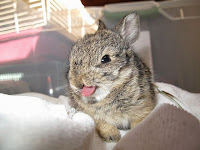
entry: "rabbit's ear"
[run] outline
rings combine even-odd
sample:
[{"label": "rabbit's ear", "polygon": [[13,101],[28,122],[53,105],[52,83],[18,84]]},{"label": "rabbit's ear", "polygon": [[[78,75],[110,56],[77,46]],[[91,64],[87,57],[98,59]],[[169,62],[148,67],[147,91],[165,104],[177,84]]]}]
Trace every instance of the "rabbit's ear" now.
[{"label": "rabbit's ear", "polygon": [[99,20],[98,21],[98,31],[101,30],[106,29],[106,27],[103,21]]},{"label": "rabbit's ear", "polygon": [[131,45],[138,39],[140,31],[140,23],[139,16],[137,14],[133,13],[128,15],[123,19],[122,19],[120,23],[115,27],[114,31],[119,33],[122,37],[126,41]]}]

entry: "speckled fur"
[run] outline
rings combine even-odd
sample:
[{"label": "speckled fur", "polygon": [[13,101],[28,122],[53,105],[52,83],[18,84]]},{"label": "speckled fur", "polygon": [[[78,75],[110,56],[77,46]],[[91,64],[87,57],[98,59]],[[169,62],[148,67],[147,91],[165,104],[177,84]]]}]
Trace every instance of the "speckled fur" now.
[{"label": "speckled fur", "polygon": [[[105,28],[105,26],[101,21],[100,23],[98,31],[94,34],[87,35],[76,43],[71,52],[70,59],[70,67],[66,76],[69,82],[68,87],[68,95],[71,99],[71,103],[77,110],[82,111],[93,117],[95,121],[97,131],[102,138],[107,141],[118,141],[120,138],[120,134],[118,129],[128,129],[135,126],[147,116],[151,112],[155,105],[154,94],[154,90],[152,82],[152,76],[150,70],[134,52],[133,46],[132,46],[139,36],[139,17],[135,14],[130,14],[123,19],[112,31]],[[91,86],[98,86],[96,91],[98,96],[102,96],[102,100],[95,99],[95,96],[83,97],[81,94],[82,85]],[[101,58],[105,55],[109,55],[111,58],[111,62],[105,64],[101,64]],[[101,91],[108,91],[106,95],[102,95]],[[98,94],[98,87],[100,90]]]}]

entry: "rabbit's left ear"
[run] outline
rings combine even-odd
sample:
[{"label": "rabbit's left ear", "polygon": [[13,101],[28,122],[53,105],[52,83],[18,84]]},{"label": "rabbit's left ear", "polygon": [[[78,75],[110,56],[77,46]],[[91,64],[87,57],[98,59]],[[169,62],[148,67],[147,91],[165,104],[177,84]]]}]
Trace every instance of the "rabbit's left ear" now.
[{"label": "rabbit's left ear", "polygon": [[98,21],[98,31],[101,30],[106,29],[106,27],[103,21],[99,20]]},{"label": "rabbit's left ear", "polygon": [[140,31],[140,23],[139,16],[137,14],[133,13],[131,14],[130,14],[125,17],[120,22],[115,28],[114,31],[119,33],[122,37],[124,40],[128,42],[130,46],[138,39]]}]

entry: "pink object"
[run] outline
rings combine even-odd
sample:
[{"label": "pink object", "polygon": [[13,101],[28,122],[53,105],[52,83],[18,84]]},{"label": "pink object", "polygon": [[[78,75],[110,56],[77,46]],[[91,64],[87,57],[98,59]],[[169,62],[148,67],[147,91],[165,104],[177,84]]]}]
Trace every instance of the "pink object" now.
[{"label": "pink object", "polygon": [[39,29],[34,29],[23,31],[19,33],[13,33],[2,35],[0,35],[0,63],[14,62],[24,60],[33,60],[33,59],[37,61],[40,60],[52,60],[53,58],[58,59],[66,59],[67,57],[66,51],[69,50],[69,43],[65,42],[67,38],[63,36],[57,32],[41,32],[43,28],[37,28]]},{"label": "pink object", "polygon": [[41,29],[33,29],[35,30],[31,30],[23,31],[19,33],[13,33],[2,35],[0,37],[0,43],[0,63],[19,60],[27,58],[32,53],[34,53],[37,42],[39,38],[38,32],[39,33]]},{"label": "pink object", "polygon": [[89,96],[93,94],[95,92],[96,88],[97,87],[91,86],[90,87],[84,86],[81,92],[82,96]]}]

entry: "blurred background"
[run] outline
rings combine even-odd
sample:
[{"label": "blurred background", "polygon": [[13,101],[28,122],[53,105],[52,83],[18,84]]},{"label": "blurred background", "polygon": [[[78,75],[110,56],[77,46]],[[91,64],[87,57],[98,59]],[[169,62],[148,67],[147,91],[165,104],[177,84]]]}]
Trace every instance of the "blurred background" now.
[{"label": "blurred background", "polygon": [[[145,0],[103,0],[99,1],[95,0],[81,0],[82,4],[85,6],[103,6],[107,4],[115,3],[130,2],[136,2],[143,1]],[[163,0],[155,0],[158,1],[165,1]],[[150,1],[151,0],[147,0],[145,1]]]},{"label": "blurred background", "polygon": [[153,71],[154,75],[155,81],[165,82],[175,85],[191,92],[200,92],[200,41],[200,0],[194,0],[144,1],[114,0],[0,0],[0,93],[13,94],[28,92],[37,92],[56,97],[60,95],[65,95],[66,91],[66,83],[65,75],[68,65],[68,59],[69,53],[74,43],[80,38],[89,33],[94,33],[98,28],[97,23],[99,19],[103,20],[108,28],[111,29],[126,15],[132,12],[137,12],[141,19],[141,29],[142,35],[138,43],[138,52],[144,50],[141,56],[147,63]]}]

